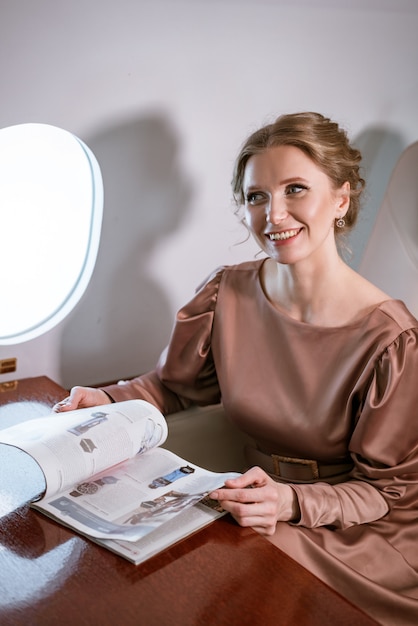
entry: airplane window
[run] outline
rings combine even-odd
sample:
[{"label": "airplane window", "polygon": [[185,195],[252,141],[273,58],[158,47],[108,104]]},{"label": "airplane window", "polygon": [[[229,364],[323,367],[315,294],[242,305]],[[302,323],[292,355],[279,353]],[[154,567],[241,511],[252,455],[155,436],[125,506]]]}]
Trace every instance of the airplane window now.
[{"label": "airplane window", "polygon": [[39,336],[59,323],[72,309],[85,291],[93,270],[98,250],[103,208],[103,186],[100,168],[91,150],[79,138],[67,131],[47,124],[23,124],[0,129],[0,247],[1,269],[0,345],[20,343]]}]

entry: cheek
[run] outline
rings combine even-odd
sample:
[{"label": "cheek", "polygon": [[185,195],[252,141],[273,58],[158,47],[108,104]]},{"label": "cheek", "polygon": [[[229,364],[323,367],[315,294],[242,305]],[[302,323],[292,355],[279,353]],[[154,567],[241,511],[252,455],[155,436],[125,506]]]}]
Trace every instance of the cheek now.
[{"label": "cheek", "polygon": [[319,219],[323,218],[326,214],[326,208],[322,202],[316,200],[312,201],[300,203],[297,208],[294,212],[294,216],[302,222],[311,223],[315,223]]},{"label": "cheek", "polygon": [[264,213],[262,210],[258,210],[246,208],[244,212],[244,217],[248,228],[253,232],[258,232],[265,227],[266,222]]}]

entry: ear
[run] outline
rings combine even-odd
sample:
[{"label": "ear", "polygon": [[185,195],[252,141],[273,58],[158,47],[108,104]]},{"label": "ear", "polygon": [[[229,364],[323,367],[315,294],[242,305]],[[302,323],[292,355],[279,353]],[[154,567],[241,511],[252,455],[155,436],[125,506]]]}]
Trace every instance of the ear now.
[{"label": "ear", "polygon": [[336,218],[343,217],[347,212],[349,207],[350,201],[350,184],[347,180],[336,192]]}]

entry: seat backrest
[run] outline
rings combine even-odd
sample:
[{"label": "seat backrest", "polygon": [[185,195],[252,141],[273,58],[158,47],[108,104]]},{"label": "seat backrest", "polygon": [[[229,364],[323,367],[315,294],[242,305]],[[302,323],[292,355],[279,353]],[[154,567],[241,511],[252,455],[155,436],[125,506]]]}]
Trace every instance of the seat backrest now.
[{"label": "seat backrest", "polygon": [[392,173],[371,235],[359,266],[360,273],[392,297],[403,300],[413,314],[418,318],[418,141],[409,146],[401,155]]}]

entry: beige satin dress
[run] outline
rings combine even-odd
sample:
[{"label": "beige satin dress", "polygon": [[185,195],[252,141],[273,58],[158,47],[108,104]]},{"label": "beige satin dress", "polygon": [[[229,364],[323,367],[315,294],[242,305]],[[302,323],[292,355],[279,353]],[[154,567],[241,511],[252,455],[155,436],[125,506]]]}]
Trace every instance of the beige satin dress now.
[{"label": "beige satin dress", "polygon": [[104,388],[117,401],[137,396],[153,402],[167,415],[195,403],[210,404],[221,400],[230,419],[253,438],[258,449],[269,459],[277,455],[316,464],[321,468],[351,461],[352,470],[328,480],[320,476],[307,482],[289,479],[298,497],[301,514],[298,524],[280,522],[271,541],[380,622],[397,626],[418,624],[418,322],[400,301],[390,300],[383,302],[355,323],[339,327],[320,327],[296,321],[278,311],[265,296],[260,281],[262,260],[219,269],[199,290],[196,295],[178,314],[169,344],[155,371],[124,384]]}]

